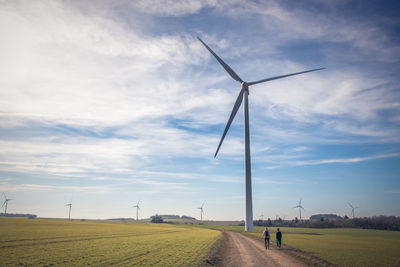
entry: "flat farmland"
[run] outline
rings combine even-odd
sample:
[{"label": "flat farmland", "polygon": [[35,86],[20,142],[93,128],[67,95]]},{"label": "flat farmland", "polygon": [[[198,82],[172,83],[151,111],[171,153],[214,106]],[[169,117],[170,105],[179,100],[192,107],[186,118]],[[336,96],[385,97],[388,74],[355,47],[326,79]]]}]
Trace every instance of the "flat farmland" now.
[{"label": "flat farmland", "polygon": [[162,266],[195,266],[203,264],[206,257],[212,245],[222,234],[218,231],[203,228],[161,224],[125,223],[94,221],[75,221],[36,219],[32,220],[17,218],[0,218],[0,266],[92,266],[107,266],[111,265],[120,266],[147,266],[151,265]]},{"label": "flat farmland", "polygon": [[[343,228],[333,229],[291,228],[282,227],[283,236],[282,243],[311,254],[340,266],[400,266],[400,232],[394,231],[356,229]],[[262,227],[255,227],[256,233],[249,233],[261,239],[261,232],[266,228]],[[272,244],[274,243],[276,227],[270,227]],[[230,230],[241,230],[240,227],[229,227]]]}]

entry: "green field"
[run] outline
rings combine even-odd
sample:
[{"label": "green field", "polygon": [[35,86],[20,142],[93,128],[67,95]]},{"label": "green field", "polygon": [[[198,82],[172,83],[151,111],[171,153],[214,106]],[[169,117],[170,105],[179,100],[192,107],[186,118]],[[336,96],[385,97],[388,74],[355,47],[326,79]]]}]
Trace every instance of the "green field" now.
[{"label": "green field", "polygon": [[[344,228],[334,229],[289,228],[282,227],[283,237],[283,243],[290,246],[312,254],[340,266],[400,266],[400,232],[394,231],[375,230],[353,229]],[[250,234],[261,239],[261,234],[265,227],[255,227],[255,232]],[[242,230],[244,227],[229,226],[231,227],[215,227],[219,229]],[[269,227],[270,231],[272,232],[271,241],[275,240],[275,235],[276,227]]]},{"label": "green field", "polygon": [[196,227],[170,225],[165,224],[123,223],[113,222],[73,221],[37,219],[33,220],[18,218],[0,218],[0,266],[64,266],[107,266],[111,265],[122,266],[147,266],[151,265],[160,266],[197,266],[203,263],[211,246],[222,234],[218,231]]},{"label": "green field", "polygon": [[[242,231],[244,226],[212,226],[208,225],[198,226],[122,222],[92,221],[74,221],[39,219],[32,220],[19,218],[0,218],[0,266],[64,266],[107,266],[111,265],[124,266],[147,266],[151,265],[160,266],[195,266],[202,265],[213,243],[221,236],[220,232],[212,229]],[[347,229],[280,228],[283,232],[283,243],[341,266],[400,266],[400,232],[375,230]],[[255,227],[255,232],[249,234],[261,239],[261,233],[264,227]],[[272,238],[276,229],[271,227]]]}]

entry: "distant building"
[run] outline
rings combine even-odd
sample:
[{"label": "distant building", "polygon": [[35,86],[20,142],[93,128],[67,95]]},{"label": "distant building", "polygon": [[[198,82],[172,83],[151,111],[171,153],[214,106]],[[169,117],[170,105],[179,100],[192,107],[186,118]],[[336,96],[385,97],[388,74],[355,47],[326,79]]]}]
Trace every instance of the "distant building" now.
[{"label": "distant building", "polygon": [[181,217],[178,215],[159,215],[161,218],[165,220],[166,219],[178,219]]},{"label": "distant building", "polygon": [[188,216],[183,215],[182,214],[181,219],[192,220],[196,220],[196,218]]}]

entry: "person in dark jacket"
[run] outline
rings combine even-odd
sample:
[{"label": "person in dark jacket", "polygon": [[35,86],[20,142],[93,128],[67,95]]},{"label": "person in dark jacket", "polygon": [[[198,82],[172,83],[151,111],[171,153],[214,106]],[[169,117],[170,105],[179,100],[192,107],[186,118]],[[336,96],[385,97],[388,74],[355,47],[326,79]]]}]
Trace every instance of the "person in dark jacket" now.
[{"label": "person in dark jacket", "polygon": [[276,234],[277,245],[280,249],[281,248],[282,240],[282,234],[279,228],[278,227]]},{"label": "person in dark jacket", "polygon": [[263,235],[265,242],[265,248],[268,249],[269,249],[269,246],[270,236],[268,228],[266,227],[263,233]]}]

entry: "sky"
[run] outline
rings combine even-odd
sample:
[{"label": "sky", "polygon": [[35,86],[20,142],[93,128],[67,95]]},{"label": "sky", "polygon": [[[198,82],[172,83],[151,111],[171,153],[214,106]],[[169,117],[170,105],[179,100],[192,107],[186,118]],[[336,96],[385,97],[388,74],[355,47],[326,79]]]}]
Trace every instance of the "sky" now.
[{"label": "sky", "polygon": [[243,220],[245,216],[244,195],[244,176],[243,107],[239,109],[216,159],[214,155],[241,85],[233,80],[197,39],[201,38],[247,82],[322,67],[327,69],[251,86],[249,96],[254,220],[263,217],[292,219],[299,214],[294,208],[302,198],[304,218],[320,212],[351,216],[349,203],[359,207],[355,216],[400,215],[400,15],[400,1],[355,1],[335,0],[279,1],[209,0],[65,1],[14,1],[0,0],[0,190],[10,199],[8,213],[31,213],[39,216],[64,218],[68,216],[66,204],[72,201],[72,218],[104,219],[137,216],[133,206],[140,200],[139,218],[147,218],[155,213],[185,215],[200,218],[200,206],[204,203],[204,220]]}]

